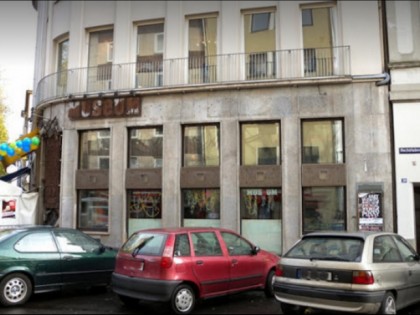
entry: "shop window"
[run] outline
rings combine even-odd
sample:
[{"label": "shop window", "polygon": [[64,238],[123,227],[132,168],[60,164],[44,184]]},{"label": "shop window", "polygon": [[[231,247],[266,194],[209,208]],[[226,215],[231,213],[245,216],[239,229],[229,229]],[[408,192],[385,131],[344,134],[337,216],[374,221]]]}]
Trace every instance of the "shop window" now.
[{"label": "shop window", "polygon": [[127,190],[128,212],[128,235],[130,235],[137,230],[151,228],[161,228],[162,208],[162,191],[160,190]]},{"label": "shop window", "polygon": [[196,166],[194,167],[213,166],[219,166],[219,127],[216,125],[203,125],[201,126],[184,126],[183,133],[183,148],[184,152],[183,157],[183,166],[187,167]]},{"label": "shop window", "polygon": [[345,191],[344,187],[305,187],[303,190],[303,234],[321,230],[346,230]]},{"label": "shop window", "polygon": [[280,124],[277,122],[269,122],[267,123],[243,123],[241,126],[241,165],[280,165]]},{"label": "shop window", "polygon": [[281,188],[256,188],[248,189],[241,189],[240,204],[241,228],[241,234],[245,237],[252,240],[261,247],[279,254],[281,253],[282,235],[282,195]]},{"label": "shop window", "polygon": [[79,165],[79,169],[87,169],[91,170],[96,169],[109,169],[110,138],[110,129],[103,129],[101,130],[97,130],[81,131],[79,135],[80,142]]},{"label": "shop window", "polygon": [[109,195],[108,190],[78,190],[78,229],[82,230],[104,232],[108,232],[109,220]]},{"label": "shop window", "polygon": [[129,138],[129,168],[162,168],[162,156],[163,134],[163,127],[153,127],[151,128],[133,128],[129,130],[130,137]]},{"label": "shop window", "polygon": [[302,163],[334,164],[339,164],[344,163],[344,152],[343,121],[340,119],[333,119],[331,120],[328,119],[324,120],[310,120],[302,122]]},{"label": "shop window", "polygon": [[220,217],[220,189],[186,189],[182,191],[183,211],[184,226],[204,224],[208,224],[212,225],[214,224],[218,225]]}]

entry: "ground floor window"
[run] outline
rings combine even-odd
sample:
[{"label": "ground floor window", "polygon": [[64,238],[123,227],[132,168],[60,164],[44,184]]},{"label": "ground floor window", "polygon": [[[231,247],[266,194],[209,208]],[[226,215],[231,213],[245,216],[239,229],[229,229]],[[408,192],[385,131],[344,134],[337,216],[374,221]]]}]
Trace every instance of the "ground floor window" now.
[{"label": "ground floor window", "polygon": [[240,202],[241,214],[241,234],[257,245],[262,248],[276,253],[281,254],[282,242],[282,199],[281,188],[266,188],[264,189],[258,188],[252,189],[241,189],[241,198]]},{"label": "ground floor window", "polygon": [[128,190],[127,194],[128,206],[128,235],[130,235],[134,232],[141,229],[150,228],[156,228],[161,227],[162,207],[162,194],[161,190]]},{"label": "ground floor window", "polygon": [[183,211],[183,226],[195,226],[199,225],[206,226],[220,226],[220,189],[186,189],[182,191]]},{"label": "ground floor window", "polygon": [[345,230],[346,226],[345,217],[346,219],[345,208],[345,191],[344,187],[305,187],[303,190],[303,234],[319,230]]},{"label": "ground floor window", "polygon": [[78,195],[78,228],[82,230],[108,232],[109,220],[109,205],[108,207],[109,199],[109,195],[108,190],[79,190]]}]

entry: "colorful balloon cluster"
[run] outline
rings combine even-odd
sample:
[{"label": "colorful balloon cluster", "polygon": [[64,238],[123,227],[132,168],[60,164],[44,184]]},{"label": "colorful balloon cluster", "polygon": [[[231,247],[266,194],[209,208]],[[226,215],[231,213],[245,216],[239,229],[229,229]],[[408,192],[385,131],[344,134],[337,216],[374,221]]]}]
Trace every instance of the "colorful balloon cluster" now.
[{"label": "colorful balloon cluster", "polygon": [[22,139],[19,139],[14,142],[8,143],[4,143],[0,144],[0,161],[4,159],[4,157],[8,156],[9,157],[19,156],[23,156],[32,151],[37,149],[40,143],[40,140],[38,136],[31,137],[33,138],[26,137]]}]

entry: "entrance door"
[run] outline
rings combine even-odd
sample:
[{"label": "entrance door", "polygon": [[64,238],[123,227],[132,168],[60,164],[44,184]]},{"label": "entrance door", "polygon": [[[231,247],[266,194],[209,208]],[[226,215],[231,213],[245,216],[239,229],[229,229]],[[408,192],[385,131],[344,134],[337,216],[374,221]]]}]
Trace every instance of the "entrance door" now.
[{"label": "entrance door", "polygon": [[414,203],[415,211],[416,229],[416,249],[419,254],[420,252],[420,184],[416,185],[418,186],[414,186]]}]

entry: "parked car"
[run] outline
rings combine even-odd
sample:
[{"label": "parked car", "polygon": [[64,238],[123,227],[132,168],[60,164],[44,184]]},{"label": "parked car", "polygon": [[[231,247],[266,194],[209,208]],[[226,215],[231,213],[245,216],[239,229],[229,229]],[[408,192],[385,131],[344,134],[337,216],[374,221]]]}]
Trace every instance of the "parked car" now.
[{"label": "parked car", "polygon": [[230,294],[246,290],[257,289],[264,289],[267,296],[273,296],[273,284],[275,268],[280,256],[261,249],[235,232],[227,229],[217,228],[195,228],[173,228],[141,230],[132,234],[125,244],[121,248],[117,256],[115,271],[112,276],[111,288],[126,305],[135,305],[139,300],[169,302],[173,311],[178,314],[188,314],[193,310],[197,300],[207,298]]},{"label": "parked car", "polygon": [[399,310],[412,304],[420,302],[420,267],[419,256],[409,243],[402,236],[393,233],[379,232],[315,232],[303,236],[291,249],[284,254],[276,269],[276,274],[274,286],[275,298],[281,303],[281,307],[284,313],[301,313],[307,308],[340,312],[394,314]]},{"label": "parked car", "polygon": [[117,250],[105,246],[95,239],[79,230],[68,228],[60,228],[48,226],[31,226],[29,227],[9,227],[0,229],[0,305],[11,306],[24,304],[33,294],[57,290],[70,286],[78,286],[82,287],[91,286],[108,286],[114,269]]}]

